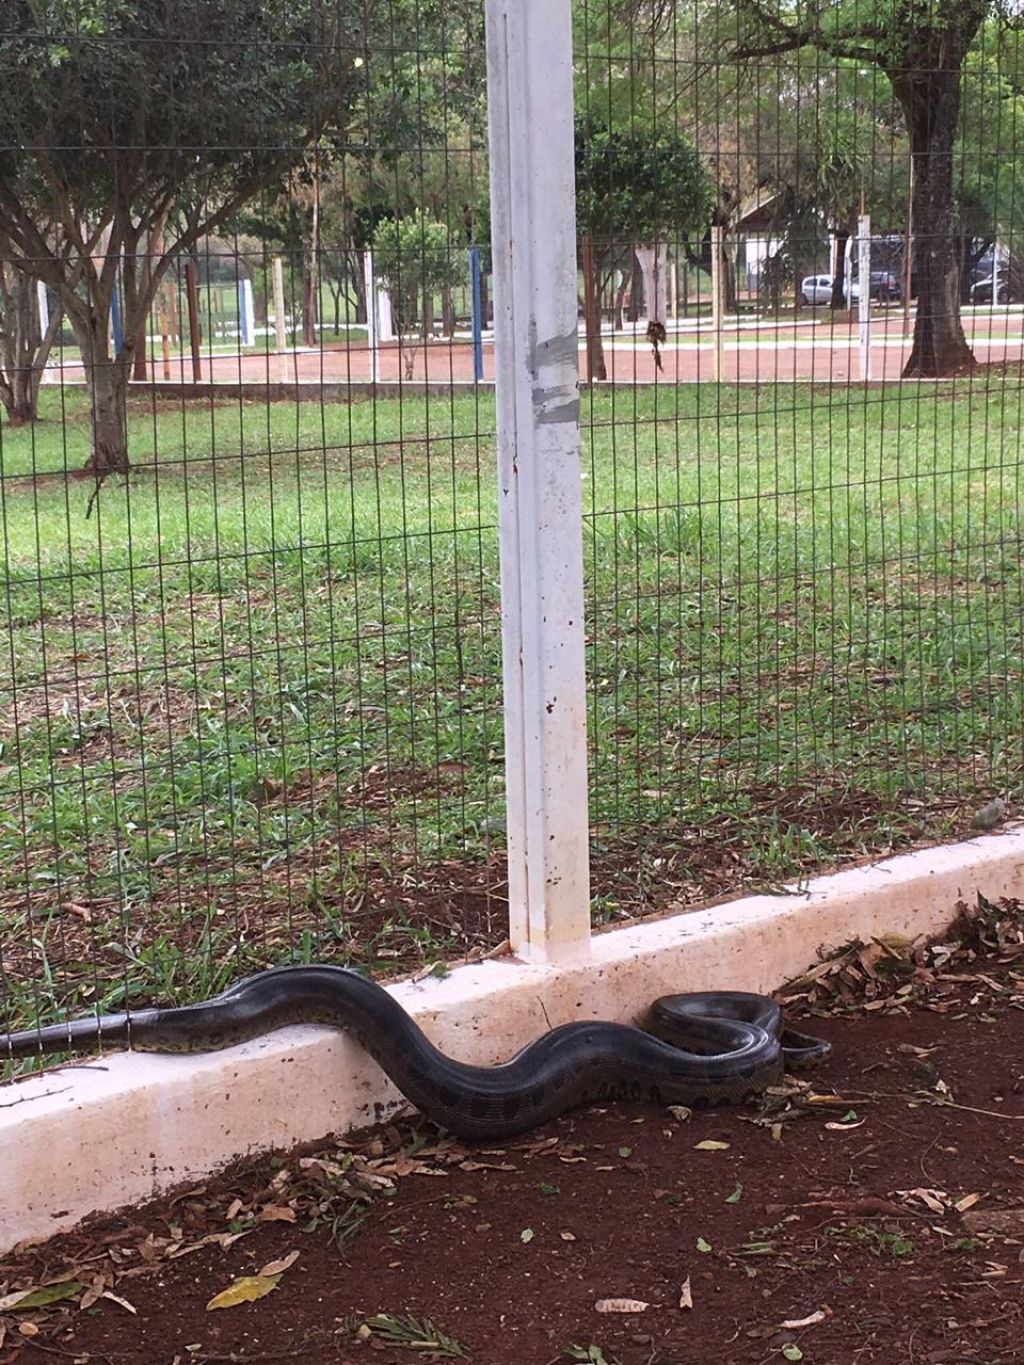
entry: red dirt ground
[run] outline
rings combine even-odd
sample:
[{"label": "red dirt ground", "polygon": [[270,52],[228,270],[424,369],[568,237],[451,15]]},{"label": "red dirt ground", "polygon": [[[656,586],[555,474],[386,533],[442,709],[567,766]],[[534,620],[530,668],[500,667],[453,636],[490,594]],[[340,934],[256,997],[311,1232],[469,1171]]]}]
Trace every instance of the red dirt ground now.
[{"label": "red dirt ground", "polygon": [[[765,1365],[797,1359],[815,1365],[1003,1365],[1024,1360],[1024,935],[1015,937],[959,954],[934,971],[872,947],[809,987],[820,1017],[805,1025],[835,1042],[835,1056],[820,1075],[770,1099],[769,1112],[724,1111],[687,1118],[661,1109],[626,1105],[570,1115],[508,1146],[472,1152],[424,1125],[402,1122],[359,1144],[324,1144],[319,1161],[292,1153],[238,1167],[204,1186],[0,1263],[0,1294],[73,1277],[84,1288],[50,1309],[0,1311],[1,1359],[21,1365],[161,1365],[298,1360],[317,1365],[387,1365],[463,1357],[487,1365],[714,1365]],[[257,1302],[211,1311],[206,1304],[235,1280],[292,1256],[272,1292]],[[397,1347],[386,1335],[403,1314],[414,1343]],[[598,1310],[609,1298],[641,1301],[624,1312]]]},{"label": "red dirt ground", "polygon": [[[856,324],[840,321],[798,327],[765,319],[760,326],[725,332],[722,380],[771,383],[802,381],[847,383],[861,380]],[[331,343],[317,350],[264,354],[202,356],[202,380],[225,382],[367,382],[370,377],[369,353],[364,343]],[[657,376],[669,384],[713,380],[714,356],[709,334],[688,332],[668,338],[660,377],[649,345],[634,345],[630,333],[604,336],[609,381],[652,383]],[[406,354],[414,350],[413,380],[440,383],[473,381],[473,357],[470,342],[436,339],[427,345],[406,346]],[[979,363],[1006,363],[1024,359],[1024,343],[1018,334],[1007,337],[1007,327],[1019,334],[1019,318],[984,313],[965,319],[965,329]],[[903,310],[887,310],[872,316],[872,380],[898,381],[912,342],[903,334]],[[381,347],[380,380],[393,383],[406,375],[396,344],[389,342]],[[166,377],[159,360],[153,372],[158,380],[165,377],[176,383],[190,382],[193,377],[190,357],[174,357]],[[493,344],[484,346],[484,376],[494,379]],[[81,366],[68,364],[62,375],[67,382],[83,379]],[[586,378],[586,347],[580,346],[580,373]]]}]

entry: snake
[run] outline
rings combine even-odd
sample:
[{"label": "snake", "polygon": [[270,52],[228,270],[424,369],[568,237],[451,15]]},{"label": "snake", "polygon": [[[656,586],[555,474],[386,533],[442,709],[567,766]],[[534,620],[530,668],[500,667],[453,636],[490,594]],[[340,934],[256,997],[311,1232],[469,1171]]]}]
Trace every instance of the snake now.
[{"label": "snake", "polygon": [[222,1049],[294,1024],[325,1024],[346,1030],[369,1052],[403,1096],[432,1121],[461,1139],[501,1139],[522,1133],[587,1103],[629,1101],[702,1109],[755,1102],[789,1070],[804,1070],[827,1059],[831,1044],[788,1029],[780,1006],[767,996],[738,991],[708,991],[662,996],[633,1024],[585,1019],[556,1026],[527,1044],[509,1060],[492,1066],[467,1064],[439,1051],[390,991],[352,968],[322,964],[273,967],[240,981],[205,1002],[81,1018],[0,1035],[0,1060],[60,1053],[85,1054],[113,1046],[158,1053],[199,1053]]}]

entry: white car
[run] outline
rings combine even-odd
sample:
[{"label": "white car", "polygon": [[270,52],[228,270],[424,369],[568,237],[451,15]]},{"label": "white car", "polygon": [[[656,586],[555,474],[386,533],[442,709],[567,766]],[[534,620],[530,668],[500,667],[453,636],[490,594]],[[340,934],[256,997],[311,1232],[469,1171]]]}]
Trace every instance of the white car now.
[{"label": "white car", "polygon": [[[801,293],[805,304],[812,305],[829,305],[832,299],[833,287],[833,275],[822,274],[805,277],[801,283]],[[851,292],[856,299],[855,284]]]},{"label": "white car", "polygon": [[[833,277],[827,273],[805,277],[801,283],[801,293],[805,303],[812,306],[831,304],[833,287]],[[899,301],[902,293],[898,282],[890,272],[874,270],[871,274],[871,297],[881,302]],[[857,279],[847,284],[848,301],[852,304],[859,300],[859,287]]]}]

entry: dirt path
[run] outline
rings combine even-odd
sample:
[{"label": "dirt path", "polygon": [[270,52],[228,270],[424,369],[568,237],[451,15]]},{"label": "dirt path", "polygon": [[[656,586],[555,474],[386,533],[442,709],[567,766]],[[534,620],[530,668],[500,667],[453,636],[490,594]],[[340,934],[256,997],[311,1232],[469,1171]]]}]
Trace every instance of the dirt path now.
[{"label": "dirt path", "polygon": [[[835,1042],[835,1059],[814,1083],[829,1102],[808,1105],[806,1092],[775,1099],[776,1114],[726,1112],[688,1117],[630,1105],[572,1115],[508,1147],[472,1152],[406,1122],[366,1145],[322,1148],[322,1159],[263,1161],[120,1221],[107,1222],[0,1266],[0,1294],[62,1278],[117,1295],[81,1305],[83,1289],[52,1309],[0,1313],[7,1340],[0,1357],[19,1364],[148,1365],[296,1359],[315,1365],[388,1365],[464,1357],[486,1365],[555,1365],[576,1360],[598,1365],[759,1365],[803,1359],[810,1365],[1002,1365],[1021,1361],[1024,1300],[1024,949],[947,965],[915,1008],[900,1002],[920,986],[920,972],[907,977],[907,996],[880,994],[849,1017],[815,1018],[812,1027]],[[257,1302],[211,1311],[207,1303],[237,1279],[265,1270],[280,1276],[275,1289]],[[649,1306],[601,1312],[601,1300],[636,1300]],[[393,1345],[388,1332],[404,1332],[409,1344]]]},{"label": "dirt path", "polygon": [[[798,328],[765,320],[760,326],[726,331],[721,378],[727,382],[785,383],[799,381],[846,383],[861,379],[856,326],[842,321]],[[320,349],[273,354],[203,356],[202,380],[229,383],[253,382],[364,383],[370,379],[370,356],[364,343],[327,343]],[[708,335],[685,332],[671,335],[662,355],[663,367],[659,374],[650,347],[622,333],[604,337],[609,380],[622,383],[650,383],[659,377],[668,383],[710,381],[714,379],[714,352]],[[405,349],[413,355],[413,378],[416,382],[467,383],[473,380],[473,355],[470,340],[439,340]],[[982,314],[964,319],[969,339],[980,363],[1000,363],[1024,360],[1019,318]],[[911,344],[904,334],[901,310],[873,314],[871,362],[873,380],[898,381]],[[406,375],[396,343],[381,347],[379,379],[393,383]],[[169,365],[171,382],[188,384],[193,377],[190,359],[176,356]],[[484,346],[484,378],[494,379],[493,344]],[[82,381],[81,366],[68,364],[61,373],[67,381]],[[586,347],[580,346],[580,373],[586,378]],[[164,377],[161,363],[154,369],[158,380]]]}]

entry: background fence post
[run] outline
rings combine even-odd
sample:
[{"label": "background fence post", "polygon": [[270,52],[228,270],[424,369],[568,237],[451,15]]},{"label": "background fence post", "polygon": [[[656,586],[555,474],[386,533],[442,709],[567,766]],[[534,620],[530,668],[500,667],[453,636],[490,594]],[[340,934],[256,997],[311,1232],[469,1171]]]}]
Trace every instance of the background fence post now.
[{"label": "background fence post", "polygon": [[253,346],[255,342],[255,318],[254,295],[251,279],[245,278],[238,281],[239,334],[240,346]]},{"label": "background fence post", "polygon": [[571,0],[486,0],[495,333],[510,917],[510,939],[517,955],[547,961],[589,947],[589,840],[587,802],[586,715],[573,112]]},{"label": "background fence post", "polygon": [[711,251],[712,326],[714,349],[714,379],[716,383],[722,381],[723,361],[723,316],[724,312],[723,269],[723,228],[719,225],[715,225],[710,228]]},{"label": "background fence post", "polygon": [[380,382],[379,334],[380,326],[380,316],[377,289],[374,273],[373,256],[372,251],[366,250],[363,257],[367,321],[367,338],[370,368],[369,373],[370,381],[375,384]]},{"label": "background fence post", "polygon": [[472,336],[474,371],[474,381],[480,383],[484,377],[482,336],[483,322],[481,315],[481,256],[479,248],[474,246],[469,251],[472,315]]},{"label": "background fence post", "polygon": [[193,382],[197,383],[201,382],[202,376],[201,351],[201,339],[197,277],[197,270],[194,262],[190,260],[185,267],[186,298],[190,333],[190,341],[192,362]]},{"label": "background fence post", "polygon": [[865,382],[871,379],[870,326],[871,276],[871,221],[869,215],[861,215],[858,219],[858,308],[860,367],[861,379]]}]

